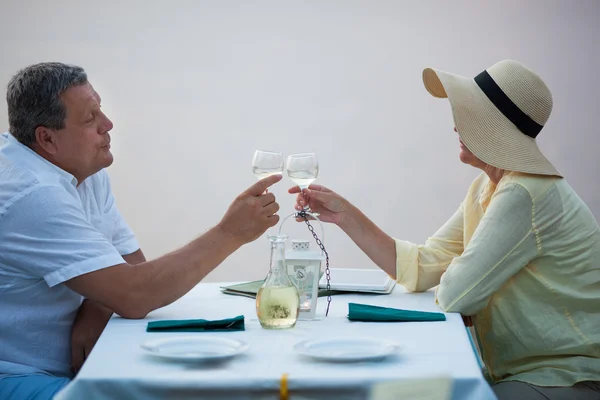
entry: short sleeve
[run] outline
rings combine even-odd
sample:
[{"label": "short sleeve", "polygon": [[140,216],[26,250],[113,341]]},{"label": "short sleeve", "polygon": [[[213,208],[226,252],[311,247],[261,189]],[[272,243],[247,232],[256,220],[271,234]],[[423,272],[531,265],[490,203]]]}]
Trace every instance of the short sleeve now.
[{"label": "short sleeve", "polygon": [[3,270],[17,274],[43,278],[47,283],[51,287],[80,275],[125,262],[116,247],[86,219],[81,205],[73,193],[60,186],[40,186],[12,204],[6,211],[0,221],[0,262]]}]

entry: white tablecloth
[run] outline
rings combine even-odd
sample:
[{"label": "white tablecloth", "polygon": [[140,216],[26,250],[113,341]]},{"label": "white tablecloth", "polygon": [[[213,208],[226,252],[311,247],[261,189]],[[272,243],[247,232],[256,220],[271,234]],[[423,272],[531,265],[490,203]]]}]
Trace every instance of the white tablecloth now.
[{"label": "white tablecloth", "polygon": [[[318,321],[299,321],[294,329],[275,331],[262,329],[256,318],[254,299],[222,294],[219,290],[220,284],[200,284],[176,303],[152,312],[145,320],[129,320],[113,317],[78,375],[59,395],[57,399],[165,399],[229,398],[249,399],[278,398],[282,374],[287,373],[291,399],[306,398],[366,399],[373,384],[384,381],[442,377],[452,379],[452,399],[469,400],[495,399],[491,389],[484,380],[461,318],[458,314],[447,314],[446,322],[376,323],[352,322],[346,318],[349,302],[353,302],[407,309],[440,312],[434,303],[432,291],[419,294],[407,293],[398,284],[391,295],[365,295],[351,294],[333,296],[330,316],[324,317],[325,299],[319,298]],[[145,353],[140,344],[146,341],[176,335],[214,335],[242,340],[250,345],[250,349],[244,354],[222,363],[214,364],[188,364],[162,361]],[[328,363],[315,361],[296,355],[292,347],[299,341],[315,338],[362,336],[396,340],[403,347],[398,356],[375,362],[347,363]],[[242,314],[246,316],[246,330],[238,332],[168,333],[145,332],[148,320],[171,319],[217,319],[233,317]]]}]

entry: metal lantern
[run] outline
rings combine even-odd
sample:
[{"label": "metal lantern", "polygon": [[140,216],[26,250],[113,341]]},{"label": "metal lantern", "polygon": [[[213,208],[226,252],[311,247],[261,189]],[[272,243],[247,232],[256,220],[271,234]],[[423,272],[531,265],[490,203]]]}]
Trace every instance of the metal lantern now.
[{"label": "metal lantern", "polygon": [[[309,229],[320,248],[318,251],[311,249],[310,240],[291,240],[292,245],[290,249],[286,249],[285,256],[285,261],[288,274],[290,278],[298,290],[300,302],[299,311],[299,319],[315,319],[319,288],[319,282],[321,275],[321,264],[326,259],[328,267],[328,257],[323,244],[324,233],[323,226],[318,218],[318,215],[307,211],[302,211],[304,212],[291,214],[282,221],[279,230],[280,235],[284,222],[291,217],[297,218],[304,217]],[[312,226],[308,221],[307,216],[311,217],[319,223],[322,234],[320,240],[316,235]],[[327,312],[329,308],[330,296],[328,296],[328,303]],[[327,268],[327,277],[329,277]]]},{"label": "metal lantern", "polygon": [[285,255],[285,260],[289,277],[295,285],[298,291],[300,301],[299,314],[299,319],[314,319],[315,317],[318,295],[318,289],[322,262],[325,258],[323,254],[319,251],[311,251],[309,240],[293,240],[291,249],[286,250]]}]

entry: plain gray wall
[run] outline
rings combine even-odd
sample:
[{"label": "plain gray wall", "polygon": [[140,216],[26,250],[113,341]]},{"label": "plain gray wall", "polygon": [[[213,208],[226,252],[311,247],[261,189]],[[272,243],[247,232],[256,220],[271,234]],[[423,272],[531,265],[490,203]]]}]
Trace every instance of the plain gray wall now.
[{"label": "plain gray wall", "polygon": [[[20,68],[39,61],[60,61],[82,65],[103,100],[103,110],[114,120],[113,141],[114,165],[109,169],[118,205],[138,237],[147,256],[153,258],[182,245],[218,222],[233,198],[254,181],[250,166],[254,148],[291,152],[316,151],[322,170],[318,182],[344,194],[392,236],[421,243],[455,211],[477,171],[458,161],[458,145],[447,100],[433,99],[422,87],[421,69],[431,66],[471,77],[505,57],[518,60],[540,74],[554,93],[554,111],[538,143],[596,215],[600,218],[598,100],[600,89],[600,2],[595,0],[561,1],[254,1],[32,1],[0,1],[2,21],[0,40],[0,81],[4,87],[12,74]],[[239,280],[263,278],[268,269],[269,244],[263,237],[229,257],[207,280]],[[325,234],[332,267],[374,267],[371,263],[338,228],[328,225]],[[287,178],[272,189],[282,206],[281,216],[292,212],[293,198],[285,192],[292,184]],[[310,237],[303,227],[287,221],[283,229],[293,237]],[[6,111],[0,112],[0,128],[8,128]],[[0,107],[6,109],[3,95]]]}]

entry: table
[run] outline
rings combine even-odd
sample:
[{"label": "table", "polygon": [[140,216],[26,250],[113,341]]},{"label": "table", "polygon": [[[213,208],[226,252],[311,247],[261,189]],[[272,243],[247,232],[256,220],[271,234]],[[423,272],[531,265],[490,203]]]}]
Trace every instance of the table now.
[{"label": "table", "polygon": [[[366,323],[349,321],[346,317],[349,302],[425,311],[440,311],[434,303],[433,292],[408,293],[398,284],[390,295],[347,294],[333,296],[330,315],[324,316],[326,301],[320,298],[316,315],[320,320],[298,322],[294,329],[275,331],[262,329],[256,317],[254,299],[222,294],[218,288],[230,283],[201,283],[175,303],[150,313],[145,320],[127,320],[116,316],[112,318],[77,377],[57,396],[57,400],[84,399],[193,399],[279,399],[281,377],[287,373],[290,399],[307,398],[368,399],[371,387],[378,382],[425,378],[446,377],[452,380],[452,399],[471,400],[496,399],[483,377],[460,315],[449,313],[445,322]],[[245,341],[251,348],[244,354],[219,364],[184,364],[162,361],[147,354],[139,347],[142,342],[175,335],[217,335]],[[359,336],[393,339],[403,347],[398,356],[375,362],[347,363],[325,363],[298,356],[292,348],[297,342],[313,338]],[[246,330],[239,332],[170,333],[145,331],[148,320],[201,318],[218,319],[231,317],[245,314]]]}]

